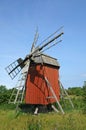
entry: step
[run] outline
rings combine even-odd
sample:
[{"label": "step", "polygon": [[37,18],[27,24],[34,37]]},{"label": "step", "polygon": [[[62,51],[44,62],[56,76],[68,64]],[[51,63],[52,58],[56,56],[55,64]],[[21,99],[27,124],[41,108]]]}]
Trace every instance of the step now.
[{"label": "step", "polygon": [[48,98],[46,99],[54,98],[55,100],[55,97],[51,96],[45,98]]}]

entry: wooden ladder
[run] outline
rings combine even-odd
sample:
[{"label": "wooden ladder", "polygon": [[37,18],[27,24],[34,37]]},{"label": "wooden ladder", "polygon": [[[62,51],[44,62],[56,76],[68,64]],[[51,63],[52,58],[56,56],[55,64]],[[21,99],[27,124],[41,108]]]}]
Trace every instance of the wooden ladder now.
[{"label": "wooden ladder", "polygon": [[22,70],[21,74],[15,87],[13,90],[13,91],[10,98],[9,103],[15,103],[13,104],[18,103],[22,103],[23,99],[24,99],[25,85],[28,71],[29,67],[29,60],[28,62]]}]

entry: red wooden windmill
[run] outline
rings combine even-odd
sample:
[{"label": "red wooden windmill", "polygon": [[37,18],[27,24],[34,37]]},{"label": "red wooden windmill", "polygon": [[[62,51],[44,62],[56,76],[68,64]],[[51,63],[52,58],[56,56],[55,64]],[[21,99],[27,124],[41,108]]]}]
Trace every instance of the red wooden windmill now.
[{"label": "red wooden windmill", "polygon": [[[47,55],[43,54],[44,51],[55,45],[59,42],[61,42],[62,41],[58,39],[63,35],[63,32],[56,34],[59,32],[57,31],[51,35],[38,46],[36,48],[36,44],[38,37],[38,33],[37,31],[32,46],[30,54],[26,56],[24,60],[23,60],[20,58],[8,66],[7,65],[6,69],[11,78],[14,79],[21,70],[21,74],[16,86],[15,89],[14,89],[9,102],[18,103],[22,103],[24,100],[25,104],[29,104],[35,106],[35,112],[36,114],[39,109],[39,105],[44,106],[51,105],[53,109],[56,110],[54,106],[52,104],[56,101],[58,105],[63,114],[64,112],[59,102],[60,98],[60,93],[59,74],[59,66],[60,68],[58,61],[54,58]],[[59,41],[56,41],[57,39]],[[54,43],[55,40],[56,42]],[[14,98],[15,96],[15,100]]]}]

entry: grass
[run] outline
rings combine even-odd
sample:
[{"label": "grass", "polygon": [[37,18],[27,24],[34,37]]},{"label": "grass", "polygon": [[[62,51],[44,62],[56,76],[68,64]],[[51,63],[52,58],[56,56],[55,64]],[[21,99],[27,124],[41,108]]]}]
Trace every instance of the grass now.
[{"label": "grass", "polygon": [[86,115],[82,114],[82,112],[74,110],[69,112],[67,112],[63,115],[60,113],[55,113],[55,112],[44,114],[40,114],[36,116],[28,113],[27,114],[25,113],[20,112],[16,113],[14,109],[12,108],[14,107],[10,107],[10,109],[8,109],[4,107],[3,108],[5,109],[0,108],[0,130],[86,130]]}]

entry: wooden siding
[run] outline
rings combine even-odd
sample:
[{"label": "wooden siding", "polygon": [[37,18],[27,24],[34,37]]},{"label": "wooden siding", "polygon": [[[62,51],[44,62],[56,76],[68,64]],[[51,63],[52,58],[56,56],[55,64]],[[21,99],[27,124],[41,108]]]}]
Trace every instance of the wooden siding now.
[{"label": "wooden siding", "polygon": [[55,93],[59,101],[60,95],[60,90],[58,81],[59,75],[59,71],[58,67],[43,65],[39,64],[39,65],[34,64],[32,65],[31,65],[29,70],[27,79],[26,84],[26,89],[25,100],[26,104],[41,104],[45,105],[55,102],[55,99],[53,98],[46,98],[52,96],[52,93],[51,93],[49,88],[48,88],[44,79],[45,75],[46,76],[52,86]]}]

